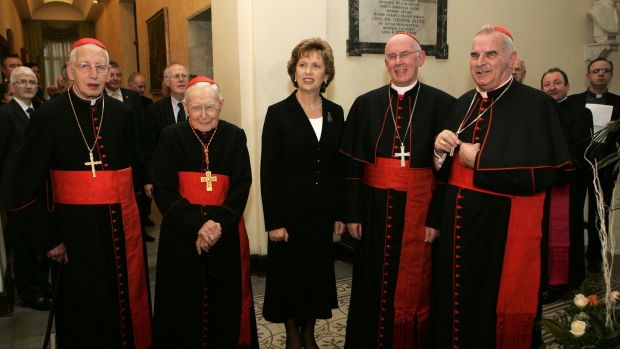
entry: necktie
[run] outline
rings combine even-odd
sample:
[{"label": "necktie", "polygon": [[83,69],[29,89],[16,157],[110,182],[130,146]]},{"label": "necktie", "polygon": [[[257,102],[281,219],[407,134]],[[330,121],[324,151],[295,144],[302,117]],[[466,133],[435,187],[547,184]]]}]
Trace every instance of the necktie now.
[{"label": "necktie", "polygon": [[112,97],[122,102],[122,98],[120,94],[120,90],[117,90],[112,93]]},{"label": "necktie", "polygon": [[182,102],[177,103],[179,107],[179,111],[177,115],[177,123],[183,122],[186,121],[186,116]]},{"label": "necktie", "polygon": [[28,107],[26,110],[28,117],[29,119],[34,110],[32,107]]}]

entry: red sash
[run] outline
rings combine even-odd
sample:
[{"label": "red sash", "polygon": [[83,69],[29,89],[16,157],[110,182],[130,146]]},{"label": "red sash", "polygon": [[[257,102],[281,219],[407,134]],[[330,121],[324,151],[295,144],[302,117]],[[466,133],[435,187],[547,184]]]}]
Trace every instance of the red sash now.
[{"label": "red sash", "polygon": [[[367,185],[381,189],[391,189],[407,192],[404,227],[402,235],[400,258],[394,303],[393,348],[423,347],[428,320],[430,305],[431,260],[431,244],[424,242],[425,234],[425,224],[434,186],[434,177],[431,169],[410,169],[408,160],[404,167],[400,167],[400,160],[377,157],[376,164],[365,164],[363,182]],[[390,242],[385,240],[386,245]]]},{"label": "red sash", "polygon": [[471,190],[511,198],[511,207],[496,310],[496,348],[509,349],[517,349],[526,348],[531,345],[534,322],[537,310],[541,268],[540,251],[540,244],[542,236],[542,221],[545,193],[541,193],[527,196],[513,196],[494,192],[475,187],[473,179],[474,173],[473,169],[465,167],[460,163],[458,153],[454,158],[448,183],[455,186]]},{"label": "red sash", "polygon": [[547,267],[548,281],[548,285],[564,285],[568,284],[569,274],[569,267],[570,227],[569,198],[569,184],[559,186],[553,186],[551,189],[549,213],[549,231]]},{"label": "red sash", "polygon": [[[229,176],[218,174],[211,174],[218,178],[212,185],[213,192],[206,191],[206,183],[201,182],[201,178],[205,177],[205,173],[197,172],[188,172],[180,171],[178,175],[179,179],[179,194],[188,200],[191,204],[198,205],[222,205],[226,199],[230,183]],[[250,278],[249,243],[246,228],[242,217],[238,226],[240,245],[241,271],[241,282],[242,292],[240,322],[240,331],[238,341],[238,345],[242,346],[246,345],[250,345],[252,339],[251,330],[251,316],[253,304],[251,289]]]},{"label": "red sash", "polygon": [[116,171],[97,170],[97,177],[93,178],[91,171],[71,171],[51,170],[54,202],[61,204],[78,205],[91,205],[120,204],[122,215],[126,253],[130,307],[135,345],[137,349],[148,348],[151,344],[151,325],[145,267],[138,207],[135,200],[132,180],[131,167]]}]

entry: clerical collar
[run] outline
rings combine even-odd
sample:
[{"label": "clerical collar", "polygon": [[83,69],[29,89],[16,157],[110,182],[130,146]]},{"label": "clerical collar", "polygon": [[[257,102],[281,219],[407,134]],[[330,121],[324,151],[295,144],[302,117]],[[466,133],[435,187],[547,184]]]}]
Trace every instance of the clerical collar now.
[{"label": "clerical collar", "polygon": [[418,80],[415,80],[411,85],[405,86],[403,87],[394,85],[393,83],[390,83],[392,90],[393,88],[396,92],[397,90],[398,95],[403,95],[407,92],[411,90],[415,87],[418,82]]},{"label": "clerical collar", "polygon": [[70,88],[71,94],[72,94],[85,103],[87,103],[91,105],[89,106],[93,106],[97,104],[99,100],[103,98],[103,92],[97,97],[93,99],[87,98],[82,96],[76,91],[75,86],[76,85],[72,85]]},{"label": "clerical collar", "polygon": [[19,104],[22,109],[26,112],[27,109],[30,108],[34,109],[32,104],[30,101],[30,104],[27,104],[23,101],[18,98],[19,97],[13,96],[13,99]]},{"label": "clerical collar", "polygon": [[589,95],[588,97],[595,99],[600,99],[604,97],[607,92],[606,90],[603,94],[598,94],[592,91],[588,88],[586,92],[587,95]]},{"label": "clerical collar", "polygon": [[476,85],[476,90],[482,97],[483,98],[488,98],[488,94],[500,90],[505,86],[513,79],[512,75],[510,75],[508,79],[506,81],[496,88],[490,91],[481,91],[479,87],[477,86]]}]

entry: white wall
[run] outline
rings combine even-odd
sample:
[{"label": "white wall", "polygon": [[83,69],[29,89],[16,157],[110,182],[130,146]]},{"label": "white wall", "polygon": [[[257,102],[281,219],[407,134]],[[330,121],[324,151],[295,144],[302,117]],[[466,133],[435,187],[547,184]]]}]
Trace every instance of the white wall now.
[{"label": "white wall", "polygon": [[[346,113],[358,95],[388,82],[382,55],[377,54],[349,57],[345,54],[349,28],[348,0],[213,0],[214,76],[223,87],[226,104],[223,118],[236,122],[247,131],[254,181],[245,216],[250,236],[252,254],[263,254],[267,253],[260,197],[259,169],[260,161],[260,136],[267,107],[287,97],[294,90],[285,69],[292,49],[301,39],[318,36],[327,40],[334,50],[336,69],[335,77],[326,94],[328,98],[342,105]],[[574,94],[585,89],[585,67],[583,45],[591,40],[591,24],[584,14],[595,0],[524,0],[518,1],[496,0],[474,0],[462,1],[450,0],[448,4],[448,34],[449,58],[444,61],[429,57],[420,73],[420,80],[458,97],[473,86],[468,69],[469,52],[472,38],[482,25],[487,23],[501,25],[509,29],[513,34],[519,56],[526,61],[527,69],[526,84],[538,88],[541,73],[556,65],[567,72]],[[613,52],[609,58],[620,67],[619,53]],[[611,91],[618,92],[620,82],[613,81]],[[225,114],[231,110],[241,115]],[[232,96],[233,107],[227,96]]]}]

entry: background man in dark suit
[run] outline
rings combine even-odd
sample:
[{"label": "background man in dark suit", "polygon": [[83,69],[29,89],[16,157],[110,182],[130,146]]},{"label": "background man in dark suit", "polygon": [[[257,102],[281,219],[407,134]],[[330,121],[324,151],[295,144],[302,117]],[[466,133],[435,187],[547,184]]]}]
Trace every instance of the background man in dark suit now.
[{"label": "background man in dark suit", "polygon": [[146,80],[143,74],[138,72],[134,72],[129,75],[128,81],[128,87],[136,92],[140,95],[144,110],[146,111],[153,102],[151,98],[144,96],[146,85]]},{"label": "background man in dark suit", "polygon": [[591,135],[593,126],[592,113],[582,105],[568,101],[567,96],[569,87],[568,78],[565,72],[558,68],[551,68],[541,77],[541,89],[559,103],[560,115],[560,121],[568,145],[572,163],[575,169],[560,180],[550,189],[549,232],[547,255],[547,288],[543,293],[543,303],[549,303],[562,296],[566,286],[578,289],[585,276],[583,207],[587,190],[588,165],[584,158],[585,151],[591,140]]},{"label": "background man in dark suit", "polygon": [[16,53],[12,53],[2,58],[2,64],[1,68],[3,79],[3,81],[7,82],[9,81],[12,70],[19,66],[22,66],[22,62],[19,56],[20,55],[14,54]]},{"label": "background man in dark suit", "polygon": [[22,210],[14,212],[10,211],[9,195],[8,191],[12,184],[11,178],[14,170],[18,155],[23,143],[25,131],[30,122],[30,115],[34,110],[32,102],[37,92],[37,77],[31,69],[22,65],[13,70],[10,77],[11,89],[13,93],[13,99],[7,104],[0,107],[0,210],[6,211],[7,217],[7,233],[12,243],[8,246],[14,250],[14,271],[16,284],[19,295],[24,305],[39,310],[49,310],[51,303],[51,289],[48,281],[49,273],[49,267],[44,256],[48,246],[38,237],[45,236],[44,232],[49,231],[52,225],[49,214],[45,206],[46,202],[44,192],[40,193],[37,200]]},{"label": "background man in dark suit", "polygon": [[154,103],[148,108],[146,116],[146,130],[145,153],[146,164],[145,179],[145,192],[148,197],[152,198],[153,192],[153,187],[150,172],[150,163],[162,129],[172,124],[179,122],[185,122],[187,119],[183,107],[182,102],[188,81],[189,74],[187,68],[178,63],[172,63],[165,68],[164,73],[164,84],[170,91],[170,96],[162,99]]},{"label": "background man in dark suit", "polygon": [[134,144],[138,158],[134,172],[134,189],[136,192],[136,200],[138,204],[140,212],[142,225],[143,239],[149,243],[155,239],[147,234],[144,225],[148,216],[147,205],[150,205],[150,200],[146,201],[146,197],[143,190],[144,158],[143,157],[144,121],[144,109],[139,94],[132,90],[121,88],[121,83],[122,73],[119,64],[114,61],[110,61],[109,78],[106,84],[105,89],[107,94],[129,106],[134,117],[134,123],[135,137]]},{"label": "background man in dark suit", "polygon": [[[589,83],[588,89],[583,93],[572,95],[568,97],[569,101],[582,105],[589,104],[603,104],[613,106],[611,121],[617,120],[620,116],[620,96],[619,96],[608,91],[608,86],[613,76],[613,63],[604,58],[599,57],[588,64],[586,77]],[[598,236],[598,226],[596,223],[596,201],[594,195],[592,184],[592,180],[588,178],[588,247],[586,253],[586,258],[588,262],[588,271],[593,272],[600,272],[602,259],[600,240]],[[617,174],[611,166],[599,171],[599,178],[603,192],[605,204],[609,208]],[[616,143],[618,134],[616,130],[612,130],[605,143],[596,143],[591,147],[592,155],[599,159],[608,154],[615,152],[618,148]],[[608,217],[608,209],[604,215]]]},{"label": "background man in dark suit", "polygon": [[[146,80],[143,74],[138,72],[134,72],[130,74],[128,80],[128,84],[129,88],[138,93],[140,96],[144,113],[146,114],[148,107],[154,102],[151,98],[144,96],[146,85]],[[144,210],[142,213],[141,212],[143,221],[146,226],[154,226],[154,222],[149,218],[151,211],[151,205],[152,199],[145,195],[144,196],[143,200]],[[142,144],[144,145],[147,139],[145,132],[142,135]]]}]

